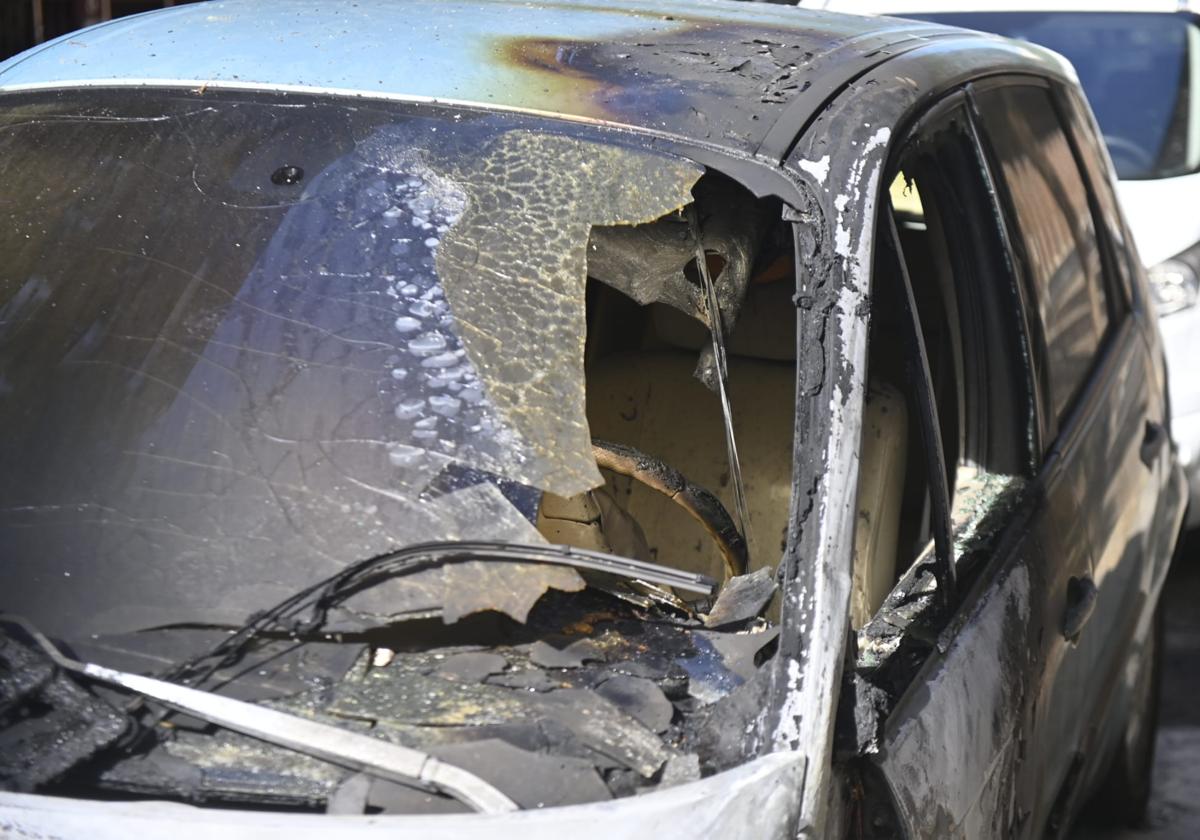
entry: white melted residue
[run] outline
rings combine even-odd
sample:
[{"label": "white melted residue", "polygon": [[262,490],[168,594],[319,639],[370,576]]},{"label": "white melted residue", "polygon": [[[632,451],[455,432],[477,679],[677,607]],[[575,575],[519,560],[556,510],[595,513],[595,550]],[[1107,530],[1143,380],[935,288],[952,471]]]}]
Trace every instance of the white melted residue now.
[{"label": "white melted residue", "polygon": [[787,663],[787,688],[782,705],[779,724],[775,734],[776,743],[787,747],[800,746],[801,737],[800,724],[803,711],[801,707],[802,700],[801,691],[802,670],[799,661],[795,659],[789,659]]},{"label": "white melted residue", "polygon": [[837,224],[834,232],[835,236],[834,246],[835,252],[844,257],[849,257],[851,234],[850,228],[842,223],[845,211],[849,203],[849,196],[844,194],[838,196],[834,203],[837,214]]},{"label": "white melted residue", "polygon": [[798,164],[800,169],[812,175],[818,183],[824,184],[830,170],[830,155],[826,155],[817,161],[805,160],[801,160]]},{"label": "white melted residue", "polygon": [[[889,127],[882,127],[866,141],[861,153],[851,169],[847,185],[853,192],[861,186],[864,172],[875,150],[886,145],[890,138],[891,132]],[[848,196],[839,196],[835,205],[838,210],[835,229],[835,252],[846,259],[850,258],[851,227],[847,223],[845,210],[849,203]],[[867,211],[863,216],[865,226],[860,237],[860,252],[864,242],[869,242],[869,236],[865,233],[871,229],[872,215]],[[872,165],[867,183],[869,188],[881,167],[881,160],[875,160]]]}]

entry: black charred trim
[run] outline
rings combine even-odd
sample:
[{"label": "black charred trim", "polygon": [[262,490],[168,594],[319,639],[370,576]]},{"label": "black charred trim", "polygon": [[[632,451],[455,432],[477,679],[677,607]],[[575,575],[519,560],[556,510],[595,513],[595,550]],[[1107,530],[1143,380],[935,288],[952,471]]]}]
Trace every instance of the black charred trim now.
[{"label": "black charred trim", "polygon": [[[758,156],[779,161],[786,160],[793,149],[795,141],[804,135],[813,119],[844,89],[894,57],[928,44],[930,40],[956,36],[953,31],[940,32],[900,33],[871,33],[846,42],[847,46],[855,43],[863,52],[855,52],[852,60],[843,56],[853,51],[844,48],[822,57],[805,69],[806,75],[816,83],[805,85],[792,100],[785,111],[772,126],[755,152]],[[835,61],[843,63],[844,73],[838,76],[820,71]],[[873,50],[867,49],[867,44],[878,47]]]},{"label": "black charred trim", "polygon": [[[935,597],[937,587],[932,558],[925,555],[906,571],[873,618],[857,633],[855,662],[843,681],[843,696],[838,715],[837,749],[841,755],[876,753],[876,738],[890,714],[914,683],[926,662],[948,636],[952,635],[966,618],[962,611],[949,618]],[[957,546],[960,592],[967,596],[988,584],[986,559],[1008,550],[1006,543],[1020,533],[1039,503],[1037,493],[1016,491],[1011,501],[995,504],[974,527],[971,542]],[[1014,527],[1002,531],[1007,522]]]},{"label": "black charred trim", "polygon": [[[834,254],[825,209],[806,183],[797,180],[798,201],[790,202],[795,246],[797,325],[797,379],[793,497],[786,547],[780,574],[784,613],[789,617],[782,623],[776,666],[772,673],[772,695],[776,700],[762,721],[761,737],[769,741],[768,732],[778,731],[781,720],[779,699],[800,687],[791,685],[785,663],[803,661],[814,623],[814,603],[811,596],[821,572],[814,560],[819,552],[820,528],[811,526],[818,499],[824,491],[828,467],[825,442],[829,435],[828,384],[835,378],[848,387],[853,374],[835,348],[826,347],[825,341],[837,342],[838,334],[825,332],[826,313],[834,310],[840,284],[848,282],[843,262]],[[808,673],[801,668],[800,680]]]}]

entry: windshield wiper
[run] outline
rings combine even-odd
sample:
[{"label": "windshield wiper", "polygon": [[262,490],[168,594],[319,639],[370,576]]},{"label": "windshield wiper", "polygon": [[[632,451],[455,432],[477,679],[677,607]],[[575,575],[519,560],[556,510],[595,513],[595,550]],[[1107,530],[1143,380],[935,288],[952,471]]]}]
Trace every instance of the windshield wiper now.
[{"label": "windshield wiper", "polygon": [[519,806],[488,782],[464,769],[445,763],[427,753],[270,708],[157,679],[115,670],[97,664],[81,662],[68,658],[47,638],[22,617],[0,614],[0,621],[18,626],[62,669],[135,692],[142,697],[205,721],[293,751],[328,761],[336,765],[425,790],[446,794],[483,813],[493,814],[517,811]]},{"label": "windshield wiper", "polygon": [[219,670],[234,664],[251,641],[260,634],[274,630],[297,636],[318,631],[323,624],[328,611],[355,593],[389,579],[456,562],[483,560],[502,562],[543,563],[599,572],[637,581],[671,587],[710,596],[716,590],[717,582],[708,576],[611,554],[564,545],[511,543],[496,541],[446,541],[415,544],[352,564],[339,572],[298,592],[271,608],[256,614],[244,625],[211,650],[176,666],[163,675],[163,679],[194,685],[201,684]]}]

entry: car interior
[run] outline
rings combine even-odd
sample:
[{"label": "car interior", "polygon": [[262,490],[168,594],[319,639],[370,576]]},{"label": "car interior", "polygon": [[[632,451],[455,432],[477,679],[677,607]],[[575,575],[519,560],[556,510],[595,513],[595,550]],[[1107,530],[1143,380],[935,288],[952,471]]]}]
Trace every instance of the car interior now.
[{"label": "car interior", "polygon": [[[538,527],[549,541],[614,552],[722,578],[731,572],[711,517],[712,509],[688,501],[711,493],[719,502],[715,517],[737,510],[720,393],[702,379],[713,342],[704,311],[658,300],[643,303],[593,276],[587,289],[588,329],[585,364],[588,420],[606,485],[567,500],[546,494],[539,514]],[[738,260],[705,242],[706,266],[715,283],[730,283],[727,274],[739,269],[745,276],[732,281],[743,290],[734,324],[726,334],[727,385],[750,525],[744,535],[749,563],[739,573],[776,565],[783,551],[791,502],[796,348],[796,327],[790,229],[781,220],[778,200],[757,201],[746,193],[740,200],[755,207],[749,216],[775,221],[749,225],[749,259]],[[686,250],[662,270],[680,284],[701,288],[695,257]],[[631,451],[641,464],[625,470],[602,450]],[[720,224],[703,205],[704,186],[696,187],[705,231]],[[742,189],[715,172],[705,178],[722,181],[720,190]],[[666,471],[680,477],[666,488],[654,478]],[[686,222],[674,217],[651,226],[676,225],[686,236]]]},{"label": "car interior", "polygon": [[[642,239],[626,228],[621,277],[613,277],[611,260],[591,259],[587,295],[586,391],[588,419],[605,486],[569,499],[545,494],[538,515],[538,530],[550,541],[629,556],[720,577],[775,566],[784,550],[791,508],[797,348],[791,232],[776,200],[757,200],[722,175],[711,171],[698,183],[696,204],[674,216],[646,225]],[[955,532],[973,526],[988,509],[989,475],[1020,473],[1002,434],[987,440],[988,388],[968,383],[972,376],[986,378],[979,361],[1005,324],[996,318],[972,340],[964,323],[985,304],[960,291],[972,275],[950,251],[960,221],[946,225],[942,208],[961,206],[962,197],[944,193],[933,156],[950,141],[962,145],[961,125],[922,131],[891,168],[889,198],[925,348]],[[879,247],[873,294],[851,605],[852,627],[866,627],[906,572],[934,553],[935,504],[912,378],[919,375],[904,347],[904,287],[895,251]],[[750,525],[744,529],[735,517],[737,498],[726,442],[720,390],[711,374],[712,336],[701,297],[703,280],[693,248],[675,246],[688,238],[687,213],[694,211],[702,218],[706,268],[716,284],[725,283],[736,319],[725,335],[729,403]],[[746,563],[740,567],[719,534],[730,527],[744,532]],[[654,295],[627,277],[651,263],[645,252],[654,251]],[[704,234],[720,228],[715,244]]]},{"label": "car interior", "polygon": [[[949,530],[954,542],[948,560],[962,577],[981,556],[976,550],[997,516],[1013,498],[1029,468],[1027,441],[1020,436],[1029,408],[1020,398],[1019,365],[996,366],[1001,351],[1019,359],[1015,301],[996,291],[1009,285],[984,279],[989,266],[1003,265],[1001,237],[988,210],[984,172],[961,109],[942,110],[917,123],[893,157],[887,177],[890,218],[882,218],[878,231],[868,352],[868,398],[865,415],[851,618],[855,629],[867,627],[906,573],[934,560],[937,515],[933,501],[940,483],[931,479],[939,459],[931,458],[919,425],[928,412],[940,438]],[[909,317],[916,319],[927,368],[924,372],[912,352],[901,353]],[[930,405],[922,404],[920,383],[927,377]],[[913,316],[905,304],[905,285],[912,291]],[[921,586],[915,574],[900,589]]]}]

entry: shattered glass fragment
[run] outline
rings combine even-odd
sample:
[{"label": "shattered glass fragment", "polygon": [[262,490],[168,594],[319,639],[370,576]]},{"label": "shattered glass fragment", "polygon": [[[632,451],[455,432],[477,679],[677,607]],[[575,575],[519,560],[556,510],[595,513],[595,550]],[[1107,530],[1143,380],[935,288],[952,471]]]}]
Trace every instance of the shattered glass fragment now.
[{"label": "shattered glass fragment", "polygon": [[631,676],[616,676],[600,684],[597,688],[597,693],[631,715],[653,732],[662,733],[667,730],[674,714],[674,707],[655,683],[649,680]]},{"label": "shattered glass fragment", "polygon": [[542,695],[531,695],[541,701],[539,705],[544,715],[567,727],[588,746],[617,761],[646,778],[652,777],[675,751],[663,743],[657,735],[630,717],[609,701],[592,692],[580,689],[562,689]]},{"label": "shattered glass fragment", "polygon": [[[336,614],[345,617],[350,615],[373,616],[379,621],[430,617],[440,615],[446,624],[454,623],[468,615],[487,610],[502,612],[523,623],[532,605],[550,589],[579,592],[586,585],[579,572],[568,567],[544,564],[472,560],[452,563],[381,582],[348,598]],[[500,488],[490,483],[481,483],[429,500],[429,509],[437,514],[452,539],[487,539],[541,545],[545,540],[532,525],[505,497]]]},{"label": "shattered glass fragment", "polygon": [[507,667],[507,660],[499,654],[482,652],[466,652],[453,655],[444,660],[437,672],[442,676],[453,679],[470,682],[481,682],[485,677],[502,672]]},{"label": "shattered glass fragment", "polygon": [[774,569],[763,567],[751,573],[733,577],[723,586],[713,607],[703,619],[707,627],[719,627],[745,621],[760,614],[773,597],[777,587],[774,577]]},{"label": "shattered glass fragment", "polygon": [[738,633],[696,631],[696,635],[707,640],[719,653],[726,668],[744,680],[749,680],[757,670],[756,658],[759,652],[778,637],[778,626],[762,632]]},{"label": "shattered glass fragment", "polygon": [[663,787],[667,787],[698,780],[701,776],[699,755],[692,753],[682,755],[672,756],[665,764],[660,782]]},{"label": "shattered glass fragment", "polygon": [[470,561],[446,565],[443,571],[444,589],[442,601],[442,618],[449,625],[467,615],[486,610],[503,612],[520,622],[524,622],[532,606],[547,590],[580,591],[586,584],[578,572],[567,567],[542,564],[515,564],[486,561]]},{"label": "shattered glass fragment", "polygon": [[663,155],[555,135],[515,130],[496,137],[477,157],[456,158],[450,177],[462,184],[468,196],[464,212],[445,235],[437,251],[437,268],[467,353],[484,382],[486,395],[517,434],[512,461],[501,475],[568,497],[603,484],[592,457],[584,396],[585,285],[587,276],[587,240],[593,225],[634,225],[652,221],[686,205],[702,170],[694,164]]},{"label": "shattered glass fragment", "polygon": [[612,795],[591,761],[563,756],[556,756],[523,750],[497,739],[485,739],[436,748],[432,751],[437,757],[469,771],[493,784],[523,808],[542,808],[611,799]]},{"label": "shattered glass fragment", "polygon": [[562,683],[540,668],[534,668],[526,670],[499,674],[486,678],[487,684],[502,686],[513,689],[543,692],[562,687]]},{"label": "shattered glass fragment", "polygon": [[555,648],[552,644],[538,640],[529,649],[529,661],[544,668],[576,668],[581,666],[587,657],[587,651],[570,644],[563,649]]},{"label": "shattered glass fragment", "polygon": [[744,682],[744,678],[733,673],[727,669],[724,658],[709,638],[696,634],[694,638],[696,653],[695,657],[679,659],[678,663],[688,675],[687,691],[689,695],[704,705],[720,700]]}]

